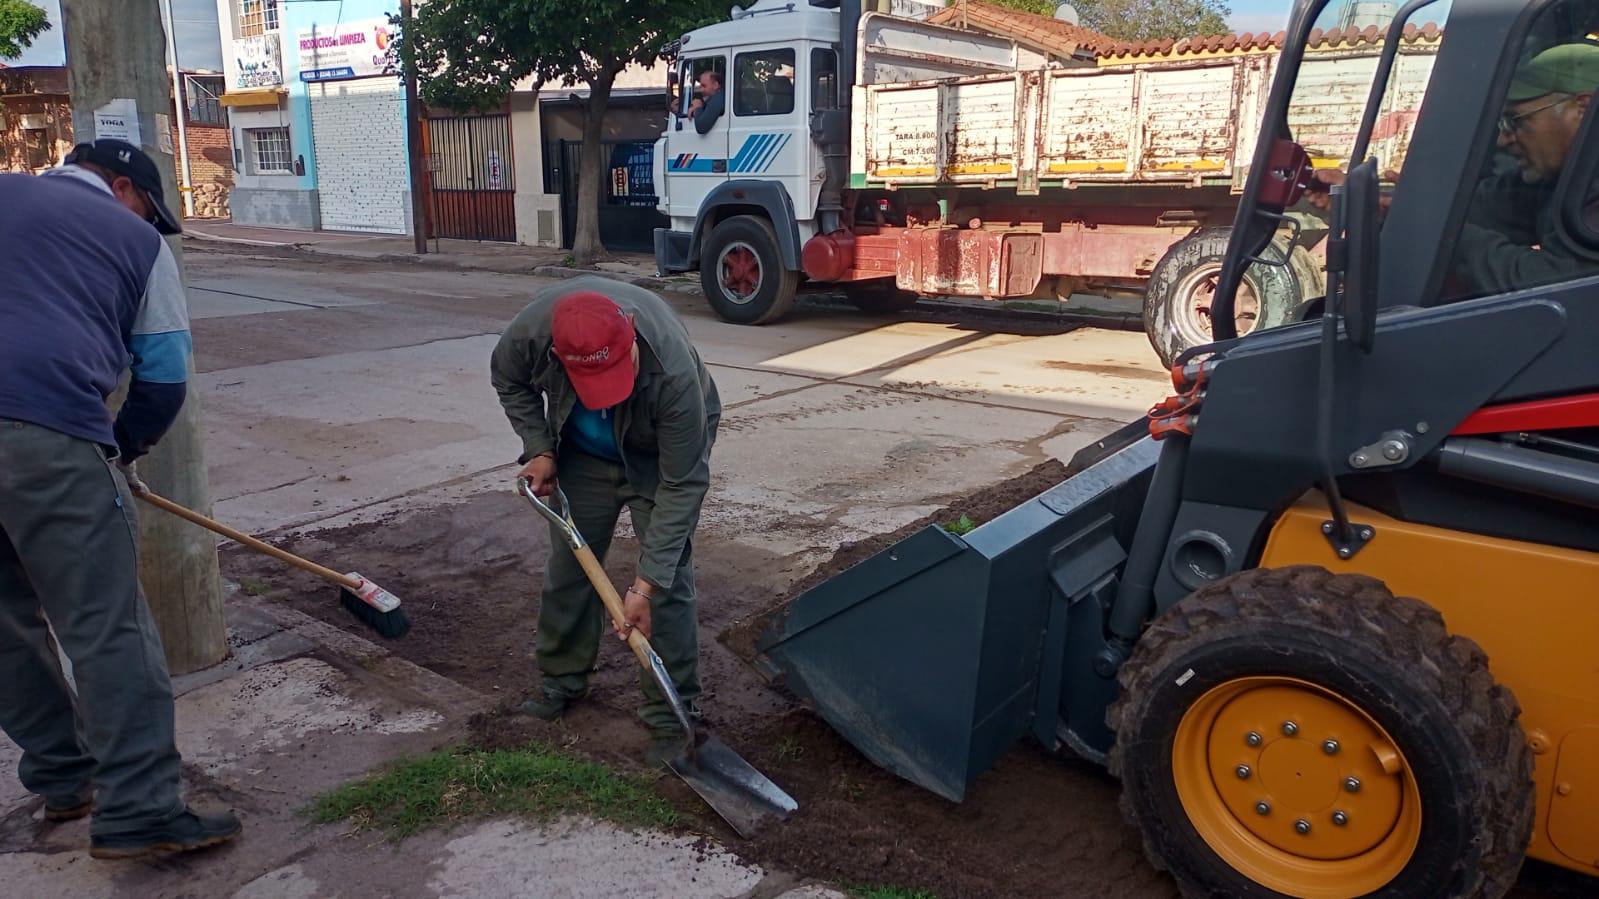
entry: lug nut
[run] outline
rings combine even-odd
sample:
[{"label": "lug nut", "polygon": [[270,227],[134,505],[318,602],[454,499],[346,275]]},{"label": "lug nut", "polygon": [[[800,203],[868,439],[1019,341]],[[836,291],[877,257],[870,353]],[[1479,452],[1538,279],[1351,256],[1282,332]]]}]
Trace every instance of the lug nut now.
[{"label": "lug nut", "polygon": [[1336,740],[1328,739],[1322,745],[1324,752],[1328,755],[1335,755],[1339,752],[1340,748],[1339,744]]},{"label": "lug nut", "polygon": [[1301,835],[1306,835],[1310,833],[1311,829],[1311,823],[1304,819],[1298,819],[1295,823],[1294,828],[1297,833]]},{"label": "lug nut", "polygon": [[1297,724],[1292,721],[1287,721],[1282,726],[1282,731],[1284,735],[1291,737],[1295,736],[1299,730]]},{"label": "lug nut", "polygon": [[1261,745],[1263,741],[1262,736],[1257,732],[1252,731],[1245,736],[1246,744],[1252,747],[1257,747]]},{"label": "lug nut", "polygon": [[1355,777],[1347,777],[1344,782],[1344,787],[1347,792],[1354,793],[1358,793],[1361,788],[1361,783],[1359,779]]},{"label": "lug nut", "polygon": [[1342,827],[1348,824],[1348,815],[1339,809],[1332,814],[1331,819],[1334,825]]},{"label": "lug nut", "polygon": [[1258,801],[1255,805],[1256,812],[1260,815],[1265,816],[1269,815],[1271,811],[1271,807],[1269,803],[1265,801]]},{"label": "lug nut", "polygon": [[1252,772],[1250,766],[1241,764],[1236,767],[1235,771],[1237,778],[1248,780],[1251,776]]}]

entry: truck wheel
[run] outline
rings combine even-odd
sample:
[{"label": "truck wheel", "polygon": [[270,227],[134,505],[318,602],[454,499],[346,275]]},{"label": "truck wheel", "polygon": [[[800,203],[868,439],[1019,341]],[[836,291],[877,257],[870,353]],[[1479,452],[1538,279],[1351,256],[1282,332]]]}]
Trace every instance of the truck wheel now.
[{"label": "truck wheel", "polygon": [[892,279],[885,279],[866,282],[845,287],[844,292],[849,302],[863,312],[870,314],[890,314],[913,308],[920,298],[915,292],[899,290]]},{"label": "truck wheel", "polygon": [[[1183,350],[1213,342],[1210,311],[1232,228],[1213,228],[1195,233],[1171,247],[1153,270],[1144,295],[1143,316],[1145,332],[1164,365],[1170,365]],[[1294,310],[1319,289],[1320,278],[1314,259],[1301,247],[1290,248],[1278,237],[1274,242],[1277,251],[1290,254],[1287,268],[1255,264],[1248,269],[1235,302],[1235,320],[1239,335],[1288,323]]]},{"label": "truck wheel", "polygon": [[766,220],[752,216],[734,216],[720,223],[713,229],[702,251],[700,267],[703,293],[718,317],[733,323],[757,325],[776,321],[791,311],[797,291],[799,274],[784,267],[774,230]]},{"label": "truck wheel", "polygon": [[1500,896],[1513,885],[1531,835],[1535,805],[1531,759],[1514,697],[1494,680],[1478,645],[1448,633],[1440,613],[1416,599],[1396,598],[1378,580],[1299,566],[1246,572],[1206,585],[1152,623],[1119,673],[1120,695],[1106,717],[1116,736],[1109,767],[1123,782],[1122,813],[1142,832],[1147,855],[1190,896]]}]

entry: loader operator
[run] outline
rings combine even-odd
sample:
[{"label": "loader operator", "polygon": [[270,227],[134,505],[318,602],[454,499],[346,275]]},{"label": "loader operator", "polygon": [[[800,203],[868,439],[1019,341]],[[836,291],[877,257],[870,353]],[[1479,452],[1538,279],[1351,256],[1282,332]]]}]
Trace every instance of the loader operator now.
[{"label": "loader operator", "polygon": [[[174,741],[174,699],[163,649],[137,578],[133,460],[150,450],[174,421],[185,398],[190,349],[187,312],[177,261],[161,236],[181,229],[164,204],[158,167],[143,151],[122,141],[102,140],[76,146],[63,165],[40,176],[0,175],[0,417],[0,728],[24,751],[17,771],[24,788],[43,797],[44,818],[59,822],[91,815],[91,856],[128,859],[158,851],[196,849],[233,839],[242,827],[233,814],[196,815],[180,796],[180,757]],[[129,389],[114,422],[105,405],[125,369],[132,368]],[[48,637],[48,626],[71,664],[78,695],[74,699]]]},{"label": "loader operator", "polygon": [[[1515,160],[1515,170],[1488,176],[1479,184],[1457,244],[1447,294],[1456,299],[1506,292],[1570,278],[1594,267],[1562,239],[1557,227],[1554,191],[1582,125],[1583,118],[1599,82],[1599,45],[1571,42],[1546,49],[1521,66],[1512,81],[1498,126],[1497,147]],[[1343,172],[1318,172],[1308,200],[1320,209],[1329,208],[1327,186],[1344,182]]]},{"label": "loader operator", "polygon": [[[686,707],[695,715],[700,686],[692,538],[709,483],[709,459],[721,413],[717,389],[683,325],[663,299],[643,288],[598,277],[587,277],[540,292],[512,322],[493,351],[490,376],[507,417],[523,444],[520,474],[540,496],[552,494],[558,478],[578,529],[603,563],[622,508],[628,508],[640,548],[636,577],[623,596],[625,629],[636,628],[651,640]],[[519,711],[552,721],[587,693],[606,618],[601,602],[567,543],[552,527],[535,651],[543,678],[540,694],[519,706]],[[646,759],[653,767],[666,763],[680,748],[685,734],[651,677],[642,677],[646,701],[639,714],[653,732]]]}]

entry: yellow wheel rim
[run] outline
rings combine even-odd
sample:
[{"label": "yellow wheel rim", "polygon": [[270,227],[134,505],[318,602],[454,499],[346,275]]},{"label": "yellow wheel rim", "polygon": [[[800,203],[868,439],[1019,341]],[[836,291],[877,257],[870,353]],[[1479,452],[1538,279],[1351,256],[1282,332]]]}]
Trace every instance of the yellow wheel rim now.
[{"label": "yellow wheel rim", "polygon": [[1290,677],[1255,677],[1232,680],[1209,690],[1183,715],[1173,743],[1172,770],[1177,793],[1188,818],[1208,846],[1237,872],[1272,890],[1307,899],[1359,896],[1379,889],[1400,873],[1414,854],[1421,828],[1420,796],[1406,758],[1384,729],[1352,702],[1330,690]]}]

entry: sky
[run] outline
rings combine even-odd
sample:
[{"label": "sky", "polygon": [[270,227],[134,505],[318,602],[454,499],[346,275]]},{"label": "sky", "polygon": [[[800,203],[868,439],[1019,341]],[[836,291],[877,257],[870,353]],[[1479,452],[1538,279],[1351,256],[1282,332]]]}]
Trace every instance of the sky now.
[{"label": "sky", "polygon": [[[185,69],[221,69],[221,52],[217,24],[217,9],[215,0],[171,0],[180,62]],[[61,29],[59,0],[28,0],[45,9],[53,26],[17,59],[4,61],[5,65],[64,65],[64,49]]]},{"label": "sky", "polygon": [[1285,29],[1291,5],[1287,0],[1232,0],[1228,4],[1232,10],[1232,14],[1229,18],[1229,25],[1237,32],[1245,32],[1254,33],[1263,31],[1274,32]]}]

